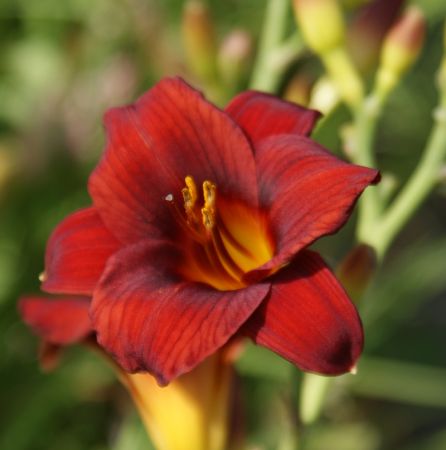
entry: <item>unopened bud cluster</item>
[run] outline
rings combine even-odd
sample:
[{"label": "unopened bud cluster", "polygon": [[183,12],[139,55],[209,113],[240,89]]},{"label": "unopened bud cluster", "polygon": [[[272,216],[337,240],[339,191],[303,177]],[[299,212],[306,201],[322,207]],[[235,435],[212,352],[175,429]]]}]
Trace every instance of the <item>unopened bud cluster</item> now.
[{"label": "unopened bud cluster", "polygon": [[342,98],[352,106],[358,105],[363,96],[363,88],[362,83],[347,53],[345,46],[345,27],[341,10],[337,0],[294,0],[294,9],[301,33],[308,46],[321,58],[330,76],[336,84]]}]

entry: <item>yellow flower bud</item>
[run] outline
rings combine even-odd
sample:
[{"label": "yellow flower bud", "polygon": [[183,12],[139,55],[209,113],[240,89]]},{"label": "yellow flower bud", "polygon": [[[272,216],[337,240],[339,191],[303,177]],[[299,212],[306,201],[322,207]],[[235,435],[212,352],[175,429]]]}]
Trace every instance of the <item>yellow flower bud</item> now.
[{"label": "yellow flower bud", "polygon": [[312,89],[313,81],[309,74],[303,73],[298,73],[292,77],[286,86],[284,91],[283,98],[288,101],[304,106],[308,106]]},{"label": "yellow flower bud", "polygon": [[376,87],[376,92],[379,96],[384,97],[394,88],[401,78],[409,69],[419,55],[424,40],[426,23],[423,14],[420,9],[411,6],[403,15],[395,25],[391,29],[385,39],[381,53],[381,61],[377,76]]},{"label": "yellow flower bud", "polygon": [[316,53],[322,55],[343,44],[345,32],[345,28],[341,11],[336,0],[294,0],[294,10],[302,34],[309,47]]},{"label": "yellow flower bud", "polygon": [[337,0],[294,0],[294,10],[303,38],[311,49],[320,56],[329,75],[335,83],[340,95],[345,102],[354,108],[363,98],[363,87],[362,82],[345,48],[345,28],[342,13]]}]

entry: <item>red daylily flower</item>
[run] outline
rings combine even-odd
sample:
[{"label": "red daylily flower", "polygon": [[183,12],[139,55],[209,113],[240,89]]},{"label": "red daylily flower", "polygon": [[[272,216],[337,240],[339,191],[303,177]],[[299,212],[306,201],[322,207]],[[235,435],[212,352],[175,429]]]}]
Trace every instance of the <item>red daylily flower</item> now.
[{"label": "red daylily flower", "polygon": [[54,231],[48,243],[42,289],[48,292],[74,296],[51,300],[24,298],[21,303],[22,317],[45,339],[56,344],[66,344],[95,331],[98,343],[128,372],[147,371],[154,375],[161,385],[190,370],[237,335],[248,335],[255,343],[267,347],[305,370],[326,374],[340,374],[353,368],[363,346],[362,326],[356,310],[337,280],[319,255],[305,248],[319,237],[336,232],[348,218],[355,202],[362,191],[379,177],[377,171],[343,162],[307,138],[320,114],[258,92],[246,92],[238,95],[223,112],[206,101],[203,96],[180,79],[164,79],[131,106],[111,110],[106,114],[107,146],[102,159],[90,177],[89,189],[94,205],[67,217]]}]

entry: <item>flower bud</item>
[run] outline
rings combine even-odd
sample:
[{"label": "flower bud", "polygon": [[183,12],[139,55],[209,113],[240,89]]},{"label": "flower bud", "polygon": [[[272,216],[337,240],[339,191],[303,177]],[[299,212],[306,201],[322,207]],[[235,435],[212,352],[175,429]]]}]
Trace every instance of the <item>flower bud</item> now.
[{"label": "flower bud", "polygon": [[309,106],[311,109],[315,109],[319,111],[324,115],[328,115],[336,106],[340,100],[339,93],[334,84],[332,80],[327,77],[321,77],[314,85],[312,91]]},{"label": "flower bud", "polygon": [[59,364],[60,359],[62,354],[62,348],[59,346],[45,341],[41,341],[39,348],[39,364],[42,371],[48,373],[54,370]]},{"label": "flower bud", "polygon": [[373,0],[360,9],[354,17],[349,25],[347,36],[347,45],[350,53],[357,67],[363,72],[367,72],[375,68],[378,62],[382,42],[386,34],[397,18],[405,0]]},{"label": "flower bud", "polygon": [[345,29],[341,10],[336,0],[294,0],[294,10],[304,39],[312,50],[320,56],[328,73],[335,83],[340,95],[350,106],[354,107],[362,100],[363,94],[362,81],[359,77],[345,49]]},{"label": "flower bud", "polygon": [[437,80],[440,91],[446,94],[446,22],[444,23],[443,38],[443,54],[439,69],[437,75]]},{"label": "flower bud", "polygon": [[311,91],[313,82],[309,75],[305,73],[299,73],[292,77],[286,86],[284,91],[283,98],[288,101],[304,106],[308,106],[310,99]]},{"label": "flower bud", "polygon": [[220,73],[227,85],[233,88],[236,88],[242,80],[246,78],[252,61],[253,51],[253,42],[250,34],[243,30],[233,30],[224,39],[219,51],[218,60],[218,65]]},{"label": "flower bud", "polygon": [[377,265],[377,260],[376,253],[373,248],[365,244],[360,244],[349,253],[340,264],[336,272],[339,280],[346,290],[350,297],[354,300],[359,300],[367,287],[371,279],[375,272]]},{"label": "flower bud", "polygon": [[339,46],[344,42],[345,29],[342,14],[338,4],[336,0],[294,0],[294,11],[302,34],[309,47],[316,53],[322,55]]},{"label": "flower bud", "polygon": [[213,26],[208,9],[199,1],[196,0],[186,1],[183,13],[182,30],[183,40],[188,64],[192,74],[202,81],[207,81],[215,79],[216,75],[216,46]]},{"label": "flower bud", "polygon": [[18,165],[17,156],[12,152],[7,143],[0,142],[0,201],[2,197],[5,187],[10,181],[17,172],[18,170]]},{"label": "flower bud", "polygon": [[366,4],[371,3],[371,0],[341,0],[341,3],[343,7],[349,10],[358,8]]},{"label": "flower bud", "polygon": [[381,53],[381,61],[377,77],[376,87],[376,91],[379,96],[384,97],[394,88],[401,78],[409,69],[419,55],[424,40],[426,24],[424,16],[420,9],[411,6],[403,15],[391,29],[385,39]]}]

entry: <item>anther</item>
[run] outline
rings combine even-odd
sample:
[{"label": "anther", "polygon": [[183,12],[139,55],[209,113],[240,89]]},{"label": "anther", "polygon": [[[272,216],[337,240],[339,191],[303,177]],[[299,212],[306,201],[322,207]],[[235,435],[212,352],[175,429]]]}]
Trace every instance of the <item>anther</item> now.
[{"label": "anther", "polygon": [[186,211],[187,212],[193,209],[194,203],[192,200],[192,196],[190,191],[187,187],[182,189],[182,193],[183,197],[184,207]]},{"label": "anther", "polygon": [[211,182],[207,180],[203,182],[203,191],[204,203],[204,207],[208,209],[213,209],[215,205],[216,197],[216,185]]},{"label": "anther", "polygon": [[186,176],[185,179],[185,183],[189,194],[192,207],[195,205],[198,196],[197,191],[196,185],[193,178],[190,176]]},{"label": "anther", "polygon": [[210,232],[213,228],[215,224],[215,216],[214,211],[208,208],[205,207],[201,209],[202,215],[203,224],[205,228]]}]

